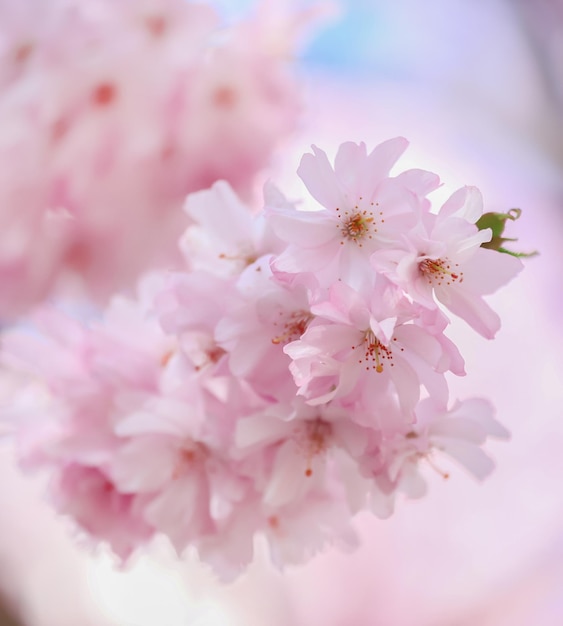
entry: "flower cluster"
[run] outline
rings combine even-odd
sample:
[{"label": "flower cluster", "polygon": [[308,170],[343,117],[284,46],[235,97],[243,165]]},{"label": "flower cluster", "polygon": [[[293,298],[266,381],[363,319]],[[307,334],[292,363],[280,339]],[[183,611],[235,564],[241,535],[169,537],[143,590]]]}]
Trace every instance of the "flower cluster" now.
[{"label": "flower cluster", "polygon": [[40,4],[31,0],[3,0],[0,4],[0,244],[0,320],[13,318],[46,298],[54,289],[84,287],[89,295],[101,299],[134,282],[141,271],[174,258],[176,236],[187,226],[181,207],[187,193],[206,188],[219,179],[225,179],[242,195],[249,198],[258,172],[268,165],[272,153],[295,127],[300,110],[300,91],[284,57],[293,45],[290,21],[277,27],[278,46],[272,44],[270,19],[265,8],[255,18],[221,30],[218,15],[209,7],[184,0],[52,0]]},{"label": "flower cluster", "polygon": [[480,191],[468,186],[456,192],[435,212],[427,195],[439,186],[438,176],[422,170],[389,173],[408,144],[398,137],[379,145],[369,155],[364,144],[343,143],[332,166],[324,152],[316,148],[302,159],[298,173],[318,206],[308,211],[289,201],[272,185],[265,186],[265,210],[253,215],[225,181],[189,196],[185,208],[191,223],[179,244],[186,263],[183,271],[155,274],[142,281],[138,300],[115,298],[102,319],[85,327],[54,310],[42,310],[34,319],[43,336],[21,331],[6,336],[4,360],[34,373],[45,388],[40,409],[24,395],[13,409],[22,418],[19,434],[20,453],[29,465],[54,467],[53,493],[58,507],[96,539],[107,541],[123,558],[156,533],[167,535],[179,553],[191,546],[224,577],[233,576],[252,560],[254,536],[264,536],[277,565],[304,561],[329,542],[354,543],[350,522],[356,512],[369,509],[382,518],[392,513],[397,493],[417,498],[425,492],[424,465],[446,476],[438,456],[446,454],[480,480],[492,470],[492,461],[481,448],[489,437],[507,437],[487,400],[450,401],[446,374],[464,375],[464,362],[455,344],[444,334],[450,322],[445,309],[462,318],[480,334],[491,339],[499,328],[499,319],[482,298],[519,273],[521,260],[481,246],[491,238],[491,229],[478,230],[476,223],[483,211]]}]

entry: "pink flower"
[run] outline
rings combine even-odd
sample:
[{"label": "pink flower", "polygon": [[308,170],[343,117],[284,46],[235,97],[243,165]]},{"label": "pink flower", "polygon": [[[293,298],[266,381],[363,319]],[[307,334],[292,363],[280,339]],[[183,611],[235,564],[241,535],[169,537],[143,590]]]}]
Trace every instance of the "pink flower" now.
[{"label": "pink flower", "polygon": [[267,401],[288,402],[295,396],[296,389],[288,370],[290,360],[284,351],[284,346],[302,336],[314,316],[310,313],[308,291],[304,285],[281,285],[273,279],[267,258],[261,263],[257,263],[255,271],[250,270],[246,281],[238,283],[238,297],[234,299],[217,325],[215,336],[218,342],[228,353],[229,369],[234,376],[249,383],[258,395]]},{"label": "pink flower", "polygon": [[142,516],[153,527],[170,538],[177,551],[181,553],[189,543],[195,543],[203,537],[216,531],[216,518],[221,518],[232,512],[233,504],[244,495],[244,480],[236,477],[236,464],[228,462],[211,427],[207,424],[202,402],[198,402],[197,389],[194,385],[187,395],[189,402],[157,397],[147,402],[141,409],[123,418],[116,427],[116,434],[127,438],[110,463],[110,474],[121,492],[128,494],[145,494]]},{"label": "pink flower", "polygon": [[320,404],[338,397],[361,397],[363,389],[370,395],[389,394],[390,384],[396,391],[406,416],[412,411],[419,397],[421,383],[443,399],[447,400],[447,390],[442,374],[448,363],[443,357],[442,344],[421,326],[413,323],[416,311],[394,286],[381,279],[369,293],[358,293],[343,283],[337,282],[330,288],[328,300],[313,304],[311,310],[317,317],[300,339],[286,346],[285,351],[292,359],[290,370],[299,389],[298,393],[306,398],[310,404]]},{"label": "pink flower", "polygon": [[351,523],[348,507],[336,498],[313,492],[309,494],[308,499],[281,509],[267,516],[267,524],[263,532],[266,537],[272,562],[282,570],[286,565],[305,563],[330,545],[349,552],[360,544]]},{"label": "pink flower", "polygon": [[283,60],[260,39],[264,49],[248,44],[247,36],[261,29],[260,21],[232,28],[220,39],[212,40],[219,18],[211,8],[181,0],[153,0],[145,2],[98,0],[80,3],[60,0],[38,9],[34,3],[4,3],[0,28],[0,83],[4,89],[0,108],[0,278],[0,317],[15,317],[56,291],[77,291],[104,300],[117,289],[128,286],[147,268],[181,264],[175,243],[189,221],[180,209],[187,193],[201,189],[224,178],[239,192],[249,198],[258,172],[265,166],[278,143],[295,127],[300,93]]},{"label": "pink flower", "polygon": [[482,248],[481,244],[491,239],[490,229],[479,231],[475,223],[482,213],[482,196],[476,188],[464,187],[452,195],[437,214],[423,214],[416,226],[399,239],[394,247],[377,251],[370,257],[373,267],[399,285],[417,302],[431,308],[436,306],[434,297],[451,311],[462,318],[486,338],[493,338],[500,326],[500,319],[484,301],[482,296],[492,293],[516,275],[522,269],[522,263],[515,257]]},{"label": "pink flower", "polygon": [[461,465],[478,480],[482,480],[488,476],[494,467],[493,460],[481,449],[488,438],[507,439],[510,433],[493,417],[494,409],[487,400],[476,398],[457,403],[449,410],[434,399],[429,397],[420,403],[416,410],[417,421],[407,430],[384,436],[376,450],[365,455],[365,468],[375,479],[372,504],[374,511],[385,517],[392,512],[395,492],[401,491],[414,498],[424,496],[427,486],[418,470],[423,463],[446,478],[450,475],[438,466],[434,460],[437,453],[442,453]]},{"label": "pink flower", "polygon": [[192,269],[201,269],[223,276],[232,276],[241,274],[242,270],[252,266],[263,256],[280,252],[284,246],[274,235],[269,224],[262,213],[257,215],[252,213],[250,208],[241,202],[229,184],[220,180],[209,189],[188,195],[184,210],[195,223],[185,231],[180,244],[187,263]]},{"label": "pink flower", "polygon": [[321,493],[311,491],[306,499],[274,510],[255,501],[247,502],[241,510],[222,527],[221,532],[214,536],[203,537],[197,548],[200,559],[212,566],[215,572],[225,581],[232,581],[251,563],[254,555],[254,543],[251,539],[256,535],[261,539],[265,539],[270,556],[274,564],[281,569],[288,565],[305,563],[329,545],[334,545],[347,551],[358,546],[358,539],[351,525],[348,507],[343,502]]},{"label": "pink flower", "polygon": [[286,61],[296,47],[295,32],[278,21],[273,25],[266,11],[258,11],[257,15],[220,34],[190,73],[189,88],[184,91],[186,106],[185,125],[180,127],[175,141],[189,149],[190,166],[198,182],[197,188],[205,188],[222,179],[228,180],[246,199],[251,195],[255,176],[270,162],[273,151],[296,128],[301,110],[301,101],[299,89]]},{"label": "pink flower", "polygon": [[289,244],[288,249],[274,261],[275,271],[294,273],[327,270],[330,281],[340,278],[346,281],[371,253],[415,223],[417,214],[427,206],[424,195],[438,186],[438,177],[427,172],[412,170],[396,177],[389,178],[389,171],[409,144],[404,138],[396,138],[379,145],[368,156],[365,144],[344,143],[338,149],[333,170],[324,151],[313,146],[313,154],[306,154],[302,159],[298,172],[313,197],[324,208],[314,211],[304,211],[291,208],[269,208],[269,216],[276,234]]},{"label": "pink flower", "polygon": [[85,531],[96,540],[108,542],[115,553],[123,559],[127,559],[139,545],[147,543],[155,532],[141,517],[141,502],[139,498],[119,492],[109,478],[98,468],[70,464],[63,468],[52,488],[54,502],[60,514],[69,516]]},{"label": "pink flower", "polygon": [[[236,434],[236,446],[244,452],[244,457],[259,455],[262,463],[252,462],[253,471],[256,488],[262,495],[263,503],[270,507],[282,507],[306,498],[311,491],[331,490],[330,483],[335,480],[335,476],[349,478],[346,472],[362,454],[368,443],[369,430],[355,423],[350,418],[350,410],[337,406],[311,407],[296,400],[294,407],[280,407],[238,420]],[[363,503],[358,503],[358,486],[351,481],[344,485],[354,509],[358,510]]]},{"label": "pink flower", "polygon": [[225,305],[229,305],[235,296],[232,283],[224,278],[217,277],[204,271],[187,274],[169,274],[165,285],[155,299],[155,307],[161,326],[175,344],[177,353],[189,362],[192,370],[206,376],[219,374],[225,370],[226,351],[215,339],[215,329],[222,318]]}]

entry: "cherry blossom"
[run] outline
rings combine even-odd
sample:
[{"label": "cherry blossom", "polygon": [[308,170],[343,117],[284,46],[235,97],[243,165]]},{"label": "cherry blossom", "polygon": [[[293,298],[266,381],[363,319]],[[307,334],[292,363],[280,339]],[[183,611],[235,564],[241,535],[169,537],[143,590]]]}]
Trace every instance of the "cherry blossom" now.
[{"label": "cherry blossom", "polygon": [[317,317],[300,339],[288,345],[284,350],[293,359],[290,368],[300,392],[312,404],[326,403],[334,398],[359,393],[363,387],[377,389],[379,393],[389,393],[389,384],[395,388],[406,413],[412,410],[418,399],[421,382],[431,387],[434,392],[441,388],[441,395],[446,391],[445,384],[427,382],[436,378],[432,373],[443,374],[443,354],[440,342],[421,326],[412,323],[416,312],[393,285],[385,283],[384,278],[375,286],[368,300],[341,281],[330,287],[328,300],[312,306],[311,310]]},{"label": "cherry blossom", "polygon": [[[286,60],[260,34],[265,16],[258,15],[219,31],[219,16],[208,6],[180,0],[87,0],[58,0],[46,3],[6,1],[0,8],[0,154],[3,165],[0,177],[0,319],[13,318],[54,293],[85,293],[98,300],[107,300],[117,289],[131,286],[142,271],[159,266],[182,266],[176,243],[190,221],[180,208],[187,194],[224,179],[248,199],[253,193],[257,174],[266,167],[275,148],[295,128],[300,110],[300,91]],[[284,30],[288,48],[294,48],[294,37]]]},{"label": "cherry blossom", "polygon": [[244,496],[244,478],[237,480],[233,463],[222,453],[220,438],[214,437],[213,428],[208,428],[206,417],[196,397],[198,389],[194,388],[188,395],[189,401],[155,397],[152,402],[144,402],[141,410],[133,412],[121,419],[115,429],[117,434],[126,439],[110,463],[110,474],[120,492],[127,494],[145,495],[142,518],[154,528],[169,537],[179,553],[202,537],[216,531],[215,517],[225,517],[233,508],[233,502]]},{"label": "cherry blossom", "polygon": [[346,143],[341,145],[337,153],[333,170],[325,153],[313,145],[313,154],[306,154],[302,159],[298,172],[311,195],[323,208],[313,211],[305,211],[294,208],[274,207],[270,208],[271,218],[276,234],[290,245],[276,260],[274,266],[277,271],[294,273],[320,270],[328,266],[330,278],[350,279],[352,268],[362,267],[362,259],[415,223],[417,213],[427,207],[424,195],[438,186],[439,178],[427,172],[412,170],[395,177],[389,177],[390,170],[409,143],[403,138],[396,138],[379,145],[368,156],[365,144]]},{"label": "cherry blossom", "polygon": [[[319,489],[327,482],[326,473],[330,467],[330,461],[346,463],[342,455],[353,461],[359,458],[368,443],[369,430],[351,421],[349,411],[339,406],[311,407],[297,401],[295,407],[286,409],[288,415],[268,415],[268,411],[242,419],[237,424],[236,441],[237,447],[261,454],[263,467],[260,472],[254,464],[255,479],[260,485],[264,503],[273,507],[279,507],[303,499],[310,490]],[[279,412],[280,407],[273,412]]]},{"label": "cherry blossom", "polygon": [[115,553],[123,559],[127,559],[140,545],[149,541],[155,531],[141,517],[141,502],[140,498],[119,492],[108,476],[98,468],[75,464],[70,464],[63,467],[52,487],[52,495],[55,505],[60,513],[69,516],[94,540],[107,542]]},{"label": "cherry blossom", "polygon": [[416,409],[417,420],[412,427],[383,438],[375,453],[365,458],[364,471],[375,479],[371,496],[372,510],[381,517],[386,517],[392,512],[395,495],[401,492],[412,498],[422,497],[426,492],[426,484],[420,472],[421,466],[425,465],[445,479],[449,478],[449,473],[440,468],[440,455],[448,456],[463,467],[478,480],[482,480],[490,474],[494,467],[493,459],[481,448],[489,438],[507,439],[510,433],[493,417],[494,409],[488,400],[476,398],[456,403],[449,410],[433,398],[425,398]]},{"label": "cherry blossom", "polygon": [[374,252],[371,258],[374,267],[399,285],[416,301],[430,308],[436,306],[434,297],[447,308],[465,320],[478,332],[488,338],[492,338],[500,327],[500,319],[484,301],[481,296],[492,293],[516,275],[522,268],[522,262],[509,254],[494,254],[480,245],[489,241],[491,237],[490,229],[478,230],[475,223],[482,214],[482,196],[476,188],[466,187],[453,194],[436,215],[432,214],[422,215],[418,225],[403,235],[394,248]]},{"label": "cherry blossom", "polygon": [[195,224],[186,229],[181,241],[181,247],[188,265],[195,269],[205,269],[217,275],[239,275],[243,269],[253,265],[261,256],[282,252],[284,244],[276,238],[263,214],[254,215],[226,181],[219,181],[208,190],[190,194],[184,209]]}]

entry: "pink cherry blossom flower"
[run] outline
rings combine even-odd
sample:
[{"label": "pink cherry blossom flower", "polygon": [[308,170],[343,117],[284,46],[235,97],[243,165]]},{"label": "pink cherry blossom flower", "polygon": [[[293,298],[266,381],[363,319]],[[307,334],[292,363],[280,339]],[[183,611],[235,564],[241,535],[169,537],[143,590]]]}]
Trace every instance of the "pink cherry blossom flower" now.
[{"label": "pink cherry blossom flower", "polygon": [[203,536],[214,533],[216,528],[214,517],[225,516],[233,507],[233,503],[244,495],[245,480],[236,478],[235,465],[226,460],[202,410],[203,404],[197,401],[195,386],[189,393],[190,402],[156,397],[140,409],[121,419],[116,427],[116,434],[127,439],[110,462],[110,474],[121,492],[128,494],[146,494],[142,517],[153,527],[170,538],[179,554],[188,544],[196,542]]},{"label": "pink cherry blossom flower", "polygon": [[212,566],[214,571],[225,581],[232,581],[251,563],[254,555],[254,543],[251,539],[256,536],[265,543],[273,563],[282,571],[286,566],[305,563],[329,545],[348,551],[358,546],[358,538],[350,522],[349,510],[345,503],[326,494],[312,491],[306,499],[275,509],[261,505],[259,501],[249,501],[221,528],[221,532],[213,536],[203,537],[197,548],[200,559]]},{"label": "pink cherry blossom flower", "polygon": [[358,538],[350,522],[349,510],[345,503],[322,493],[311,492],[306,501],[301,501],[270,514],[267,519],[267,525],[263,532],[266,538],[273,563],[281,569],[288,565],[305,563],[329,545],[348,551],[359,546]]},{"label": "pink cherry blossom flower", "polygon": [[415,223],[417,213],[427,207],[424,195],[439,185],[438,178],[428,172],[410,171],[396,177],[389,177],[390,170],[409,143],[401,137],[380,144],[368,156],[365,144],[346,143],[341,145],[336,156],[333,170],[324,151],[313,146],[313,153],[303,156],[298,172],[311,194],[323,208],[315,211],[306,211],[289,208],[270,208],[270,217],[276,234],[289,244],[288,249],[274,261],[276,271],[294,273],[320,270],[328,266],[330,279],[340,278],[347,280],[370,253]]},{"label": "pink cherry blossom flower", "polygon": [[242,270],[253,265],[262,256],[281,252],[284,246],[274,235],[269,224],[262,213],[256,215],[237,196],[230,185],[224,181],[218,181],[210,189],[188,195],[184,210],[195,223],[185,231],[180,244],[188,265],[194,269],[203,269],[218,275],[231,276],[240,274]]},{"label": "pink cherry blossom flower", "polygon": [[481,247],[482,243],[490,240],[491,234],[490,229],[479,231],[475,223],[482,213],[482,196],[476,188],[464,187],[452,195],[437,214],[423,214],[418,224],[401,238],[393,248],[376,251],[371,258],[373,267],[401,286],[415,301],[432,308],[436,306],[434,297],[451,311],[462,318],[478,332],[487,338],[493,338],[500,326],[500,319],[483,300],[482,295],[491,294],[517,274],[522,268],[522,262],[511,255],[498,253]]},{"label": "pink cherry blossom flower", "polygon": [[[272,22],[266,10],[258,10],[255,15],[241,22],[215,39],[197,65],[191,68],[189,88],[185,90],[186,108],[185,125],[179,128],[175,141],[187,146],[192,161],[190,165],[198,182],[197,188],[205,188],[222,179],[228,180],[246,199],[251,195],[255,174],[261,171],[270,160],[274,149],[295,129],[301,109],[298,85],[286,62],[297,48],[296,31],[289,20]],[[294,12],[295,19],[306,18],[306,12]]]},{"label": "pink cherry blossom flower", "polygon": [[[282,417],[275,415],[282,407],[274,408],[273,415],[267,411],[239,420],[236,433],[236,446],[251,455],[259,454],[262,460],[261,469],[252,463],[257,489],[262,495],[264,504],[273,507],[280,507],[305,498],[311,490],[326,488],[331,473],[347,478],[346,469],[362,454],[368,442],[369,430],[353,422],[350,418],[350,410],[337,406],[311,407],[297,400],[294,407],[286,409]],[[358,486],[352,483],[344,487],[349,490],[348,499],[358,511]]]},{"label": "pink cherry blossom flower", "polygon": [[[108,473],[108,464],[120,448],[121,442],[115,431],[116,421],[132,406],[137,407],[148,391],[157,392],[167,369],[163,359],[169,351],[171,340],[163,334],[155,319],[147,315],[142,294],[137,305],[122,298],[115,299],[102,322],[81,325],[68,315],[51,308],[42,309],[35,314],[36,329],[13,329],[3,337],[2,364],[22,373],[21,391],[24,401],[18,408],[20,422],[14,424],[21,462],[29,467],[49,467],[53,475],[52,495],[62,511],[75,517],[79,525],[99,539],[110,541],[118,553],[125,557],[147,532],[148,525],[142,521],[137,499],[125,495],[115,487]],[[132,525],[130,541],[125,541],[128,525]],[[155,284],[143,286],[149,294]],[[135,528],[144,530],[138,536]]]},{"label": "pink cherry blossom flower", "polygon": [[155,299],[155,307],[161,326],[170,337],[174,337],[178,352],[191,363],[193,369],[203,374],[218,373],[225,369],[226,350],[215,339],[215,329],[223,315],[223,308],[234,296],[232,282],[203,271],[187,274],[172,274],[167,277],[166,284]]},{"label": "pink cherry blossom flower", "polygon": [[308,289],[303,285],[281,285],[273,279],[268,258],[257,264],[255,269],[261,271],[249,271],[248,280],[238,283],[238,295],[217,325],[215,336],[218,342],[228,353],[229,369],[233,375],[248,382],[256,392],[267,401],[290,401],[295,395],[296,389],[288,370],[290,360],[284,351],[284,346],[302,336],[314,316],[310,311]]},{"label": "pink cherry blossom flower", "polygon": [[145,2],[102,0],[58,0],[45,6],[9,1],[0,7],[0,68],[0,82],[4,91],[0,107],[0,159],[3,165],[0,177],[0,317],[15,317],[55,291],[70,290],[104,300],[118,288],[132,285],[142,270],[158,266],[182,265],[175,243],[189,221],[180,209],[187,194],[224,178],[240,193],[250,198],[257,173],[266,166],[275,147],[295,127],[299,108],[299,89],[283,58],[267,46],[264,38],[246,38],[261,30],[260,18],[225,30],[222,37],[214,37],[219,17],[208,7],[181,0],[152,0]]},{"label": "pink cherry blossom flower", "polygon": [[479,480],[486,478],[495,466],[492,460],[482,448],[488,438],[507,439],[510,433],[493,417],[493,406],[486,400],[477,398],[455,403],[449,411],[433,398],[425,398],[416,409],[417,420],[407,431],[393,433],[389,438],[384,436],[376,454],[366,455],[365,462],[375,480],[372,501],[373,510],[385,516],[392,512],[394,495],[400,491],[413,498],[422,497],[426,491],[426,484],[419,471],[420,467],[424,463],[445,478],[449,478],[449,473],[441,469],[435,458],[438,452],[448,456]]},{"label": "pink cherry blossom flower", "polygon": [[147,543],[154,534],[154,530],[141,517],[141,499],[135,496],[120,493],[110,479],[99,468],[71,464],[63,467],[52,487],[52,496],[56,507],[61,514],[70,516],[84,532],[96,540],[108,542],[115,554],[126,560],[140,545]]},{"label": "pink cherry blossom flower", "polygon": [[311,310],[317,317],[300,339],[286,346],[285,351],[293,359],[290,368],[300,392],[312,404],[318,404],[351,394],[357,395],[364,386],[377,395],[389,393],[389,384],[394,388],[407,415],[414,407],[419,397],[421,382],[446,401],[447,391],[441,369],[443,353],[441,343],[422,327],[411,322],[417,314],[395,287],[382,279],[368,296],[358,293],[343,283],[337,281],[329,291],[329,298],[312,306]]}]

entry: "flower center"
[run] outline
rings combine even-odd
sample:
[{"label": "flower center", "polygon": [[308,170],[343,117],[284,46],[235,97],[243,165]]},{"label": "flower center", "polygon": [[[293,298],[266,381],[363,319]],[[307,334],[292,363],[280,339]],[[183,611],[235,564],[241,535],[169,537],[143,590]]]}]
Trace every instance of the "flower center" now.
[{"label": "flower center", "polygon": [[225,260],[231,261],[235,261],[243,264],[243,267],[247,267],[251,265],[257,261],[258,257],[256,254],[250,253],[243,253],[236,255],[229,255],[222,253],[218,255],[220,259]]},{"label": "flower center", "polygon": [[33,52],[34,48],[33,44],[28,42],[29,43],[23,43],[16,47],[13,53],[13,58],[17,64],[23,64],[29,59]]},{"label": "flower center", "polygon": [[160,359],[160,363],[163,368],[167,366],[171,359],[174,355],[175,351],[173,350],[169,350],[163,354]]},{"label": "flower center", "polygon": [[145,25],[150,34],[157,38],[161,37],[167,29],[167,22],[164,16],[160,15],[150,15],[145,17]]},{"label": "flower center", "polygon": [[93,104],[99,107],[105,107],[110,105],[117,99],[117,90],[116,86],[109,82],[104,82],[96,86],[91,94]]},{"label": "flower center", "polygon": [[217,107],[223,109],[232,109],[236,105],[238,97],[236,90],[228,85],[222,85],[224,86],[219,86],[213,91],[211,99],[213,104]]},{"label": "flower center", "polygon": [[364,351],[363,358],[358,359],[359,364],[365,363],[365,370],[374,370],[379,373],[383,373],[386,360],[391,367],[395,364],[392,362],[393,356],[391,349],[380,342],[371,329],[368,329],[364,334],[363,341],[357,346],[351,346],[354,350],[361,347]]},{"label": "flower center", "polygon": [[202,443],[191,441],[187,441],[178,451],[177,459],[173,470],[172,477],[173,479],[177,479],[185,475],[192,470],[193,470],[195,465],[201,463],[207,455],[208,451],[207,447]]},{"label": "flower center", "polygon": [[454,282],[463,282],[463,272],[458,271],[459,263],[452,264],[448,258],[440,259],[431,259],[427,258],[419,262],[419,270],[427,279],[429,284],[433,286],[442,286],[443,284],[450,285]]},{"label": "flower center", "polygon": [[[377,232],[377,228],[375,227],[376,217],[373,210],[362,210],[359,205],[355,205],[353,210],[350,211],[346,210],[342,212],[340,208],[336,208],[336,212],[339,222],[336,227],[340,229],[343,238],[340,243],[343,245],[345,240],[352,241],[359,247],[363,247],[363,241],[367,239],[373,239],[373,234]],[[371,207],[375,207],[379,203],[370,202]],[[383,216],[383,212],[379,211],[379,216]],[[361,196],[358,200],[362,201]]]},{"label": "flower center", "polygon": [[309,477],[313,475],[313,471],[311,465],[314,457],[325,453],[330,446],[332,435],[332,425],[320,418],[316,418],[302,423],[298,433],[298,444],[302,447],[307,462],[304,476]]},{"label": "flower center", "polygon": [[214,345],[205,350],[204,354],[204,358],[203,362],[195,366],[195,370],[199,371],[207,366],[212,365],[218,363],[221,359],[226,353],[224,349],[217,345]]},{"label": "flower center", "polygon": [[[298,340],[303,335],[314,316],[310,312],[303,310],[299,310],[291,313],[283,325],[282,332],[271,340],[274,345],[284,344]],[[277,322],[273,323],[277,326]]]}]

